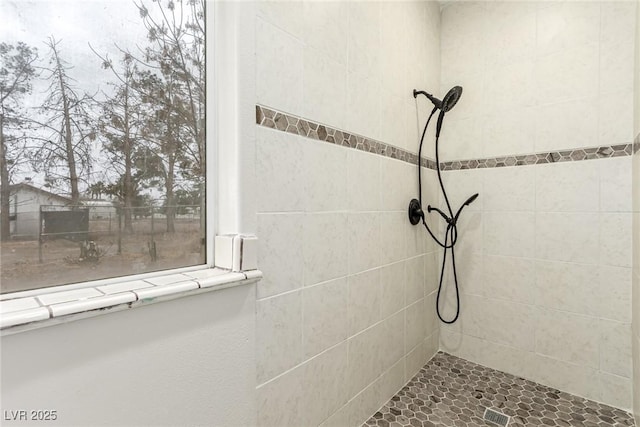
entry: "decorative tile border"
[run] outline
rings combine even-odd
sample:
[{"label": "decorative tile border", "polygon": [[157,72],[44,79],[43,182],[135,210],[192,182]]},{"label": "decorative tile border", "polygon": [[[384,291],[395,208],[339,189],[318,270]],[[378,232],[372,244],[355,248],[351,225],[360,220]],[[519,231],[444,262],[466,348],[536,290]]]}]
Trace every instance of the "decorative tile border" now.
[{"label": "decorative tile border", "polygon": [[[260,105],[256,105],[256,123],[262,126],[330,143],[376,154],[413,164],[417,164],[418,155],[391,145],[314,122],[292,115],[276,111]],[[628,156],[640,151],[640,134],[633,143],[536,153],[532,154],[478,159],[449,161],[440,163],[441,170],[445,171],[544,164]],[[423,157],[420,162],[421,166],[436,170],[435,160]]]},{"label": "decorative tile border", "polygon": [[633,154],[634,144],[618,144],[620,145],[605,146],[548,152],[544,152],[526,155],[520,155],[501,157],[443,162],[440,164],[442,171],[470,169],[489,168],[512,166],[519,166],[541,164],[566,162],[597,159],[615,157],[628,156]]},{"label": "decorative tile border", "polygon": [[[412,164],[417,164],[418,155],[405,150],[385,143],[330,127],[298,117],[270,109],[256,104],[256,123],[262,126],[326,142],[388,157]],[[430,169],[435,169],[435,160],[422,157],[421,165]]]}]

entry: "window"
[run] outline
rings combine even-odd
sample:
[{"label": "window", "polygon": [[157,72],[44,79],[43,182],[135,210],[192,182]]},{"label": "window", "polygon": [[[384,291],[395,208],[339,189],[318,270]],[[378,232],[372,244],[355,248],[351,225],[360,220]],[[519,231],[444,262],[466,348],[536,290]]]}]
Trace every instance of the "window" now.
[{"label": "window", "polygon": [[206,260],[205,235],[206,218],[205,105],[205,0],[106,0],[86,1],[42,0],[30,2],[6,0],[0,3],[0,15],[4,17],[0,35],[0,124],[1,218],[0,291],[4,293],[203,264]]}]

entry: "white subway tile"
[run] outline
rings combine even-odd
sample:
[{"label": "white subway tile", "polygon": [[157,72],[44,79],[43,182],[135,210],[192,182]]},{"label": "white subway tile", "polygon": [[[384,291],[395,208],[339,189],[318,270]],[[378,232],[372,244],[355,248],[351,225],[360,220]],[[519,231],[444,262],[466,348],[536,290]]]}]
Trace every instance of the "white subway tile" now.
[{"label": "white subway tile", "polygon": [[484,212],[484,233],[483,237],[484,253],[490,255],[514,256],[523,257],[533,257],[535,249],[535,242],[534,238],[536,231],[535,217],[533,213],[521,212]]},{"label": "white subway tile", "polygon": [[[380,262],[383,265],[399,261],[406,258],[407,245],[406,240],[409,234],[404,232],[408,219],[407,212],[381,212],[379,216],[380,220],[381,258]],[[410,236],[418,240],[420,232],[416,230],[415,235]]]},{"label": "white subway tile", "polygon": [[[533,350],[535,338],[531,332],[535,329],[536,312],[534,306],[507,301],[490,299],[481,303],[483,307],[480,312],[482,316],[478,320],[482,329],[482,338],[501,344],[510,346],[524,350]],[[465,307],[468,311],[471,307],[475,307],[475,303],[471,303]],[[481,298],[475,298],[472,300],[470,296],[469,301],[477,301]]]},{"label": "white subway tile", "polygon": [[304,221],[304,243],[303,247],[304,265],[304,280],[305,286],[311,285],[343,276],[347,274],[348,266],[347,260],[348,254],[348,239],[347,214],[341,213],[322,213],[320,214],[306,214]]},{"label": "white subway tile", "polygon": [[600,313],[599,307],[609,298],[600,299],[603,295],[599,290],[603,283],[598,278],[599,267],[594,265],[538,260],[535,264],[535,303],[542,307],[599,317]]},{"label": "white subway tile", "polygon": [[593,160],[591,161],[569,162],[555,164],[539,165],[535,167],[536,208],[537,212],[597,212],[599,208],[599,195],[600,161]]},{"label": "white subway tile", "polygon": [[302,144],[307,143],[301,137],[260,126],[256,126],[256,173],[257,195],[256,206],[257,212],[269,212],[300,211],[304,209],[305,182],[304,177],[304,153]]},{"label": "white subway tile", "polygon": [[632,411],[632,382],[630,379],[613,375],[603,372],[598,372],[598,381],[601,392],[601,401],[606,404],[628,411]]},{"label": "white subway tile", "polygon": [[372,328],[379,330],[379,362],[382,370],[388,369],[399,361],[403,360],[405,353],[405,309],[398,312]]},{"label": "white subway tile", "polygon": [[258,3],[258,15],[264,20],[297,38],[301,40],[304,28],[303,11],[303,6],[302,2],[284,2],[276,0],[263,0]]},{"label": "white subway tile", "polygon": [[600,263],[606,265],[625,267],[632,267],[632,218],[630,213],[602,213],[600,216]]},{"label": "white subway tile", "polygon": [[376,378],[381,370],[383,361],[382,360],[384,352],[381,350],[385,344],[386,336],[381,322],[357,335],[351,337],[348,341],[349,369],[347,381],[349,391],[348,396],[355,396],[359,391],[363,389]]},{"label": "white subway tile", "polygon": [[339,63],[325,54],[307,45],[304,50],[303,100],[303,116],[324,124],[341,129],[346,127],[346,106],[347,72],[345,63]]},{"label": "white subway tile", "polygon": [[256,306],[256,343],[257,365],[257,384],[261,384],[290,369],[302,361],[302,335],[303,331],[302,310],[302,296],[300,291],[257,301]]},{"label": "white subway tile", "polygon": [[424,297],[425,281],[425,269],[424,265],[425,259],[424,255],[405,260],[406,269],[405,300],[405,305],[409,305]]},{"label": "white subway tile", "polygon": [[374,269],[354,275],[348,277],[348,299],[349,335],[354,335],[381,320],[382,304],[381,273],[381,269]]},{"label": "white subway tile", "polygon": [[348,155],[347,180],[347,187],[348,207],[350,211],[375,211],[380,210],[381,189],[380,176],[380,156],[373,154],[363,152],[359,150],[349,150]]},{"label": "white subway tile", "polygon": [[411,350],[407,354],[405,358],[405,380],[410,381],[420,370],[424,366],[426,362],[426,352],[424,344],[424,340],[423,340]]},{"label": "white subway tile", "polygon": [[537,19],[538,26],[537,39],[537,54],[541,55],[574,46],[578,46],[600,40],[600,3],[580,2],[549,2],[545,7],[538,10]]},{"label": "white subway tile", "polygon": [[600,400],[601,396],[600,384],[597,380],[598,370],[591,367],[583,365],[578,365],[570,363],[538,354],[534,356],[534,364],[533,368],[535,375],[535,379],[539,382],[558,389],[594,400]]},{"label": "white subway tile", "polygon": [[[347,198],[347,159],[348,149],[324,142],[308,141],[304,146],[304,189],[305,199],[304,204],[306,212],[331,211],[346,210],[348,205]],[[300,179],[300,175],[295,178]]]},{"label": "white subway tile", "polygon": [[522,167],[494,168],[485,170],[484,175],[484,185],[479,197],[482,201],[485,210],[490,211],[534,211],[536,198],[535,185],[535,180],[536,166],[524,166]]},{"label": "white subway tile", "polygon": [[303,36],[307,45],[311,46],[336,61],[342,64],[347,64],[348,7],[346,2],[303,2],[304,21]]},{"label": "white subway tile", "polygon": [[600,169],[600,212],[630,212],[632,209],[632,181],[632,157],[620,157],[618,158],[611,158],[598,162]]},{"label": "white subway tile", "polygon": [[576,262],[594,264],[598,262],[600,249],[598,236],[596,232],[599,221],[598,214],[594,213],[536,213],[535,253],[537,258],[551,260]]},{"label": "white subway tile", "polygon": [[304,425],[318,425],[325,420],[348,401],[348,360],[347,342],[333,348],[306,362],[304,366],[303,393],[303,402],[302,411],[304,415]]},{"label": "white subway tile", "polygon": [[349,213],[348,218],[348,257],[349,273],[353,274],[376,267],[380,265],[381,250],[380,229],[380,217],[378,213]]},{"label": "white subway tile", "polygon": [[614,320],[625,323],[631,322],[632,318],[632,312],[637,314],[637,311],[632,311],[632,272],[630,268],[624,267],[604,266],[602,265],[598,267],[598,279],[596,283],[597,288],[595,293],[596,297],[595,309],[597,315],[602,318]]},{"label": "white subway tile", "polygon": [[633,142],[634,134],[634,107],[633,94],[630,89],[624,89],[616,92],[601,95],[598,101],[599,109],[599,145],[625,144]]},{"label": "white subway tile", "polygon": [[303,327],[303,350],[304,358],[307,359],[346,339],[349,334],[348,299],[348,286],[346,277],[309,287],[303,289],[303,303],[302,307]]},{"label": "white subway tile", "polygon": [[291,426],[304,425],[305,413],[303,409],[304,392],[305,388],[304,376],[305,370],[304,366],[299,366],[291,371],[265,384],[259,385],[256,390],[257,400],[257,417],[258,425],[268,427]]},{"label": "white subway tile", "polygon": [[257,298],[263,298],[299,288],[303,285],[304,260],[303,253],[304,241],[303,243],[304,214],[258,214],[257,218],[259,239],[258,244],[258,265],[264,276],[257,287]]},{"label": "white subway tile", "polygon": [[622,323],[605,320],[600,320],[600,369],[605,372],[627,378],[631,378],[633,373],[632,360],[632,336],[631,325],[628,323]]},{"label": "white subway tile", "polygon": [[482,290],[483,294],[488,297],[505,299],[527,304],[535,303],[537,270],[533,259],[523,258],[485,255],[483,259],[483,263]]},{"label": "white subway tile", "polygon": [[381,296],[381,318],[384,319],[397,312],[405,306],[405,288],[406,284],[405,263],[403,260],[392,264],[386,265],[380,268]]},{"label": "white subway tile", "polygon": [[599,348],[600,326],[597,318],[553,310],[540,308],[537,313],[537,320],[535,329],[536,343],[535,349],[537,353],[582,366],[587,366],[597,369],[599,368]]},{"label": "white subway tile", "polygon": [[266,106],[295,114],[300,113],[302,108],[303,84],[303,43],[289,34],[257,17],[256,22],[256,96],[257,102]]},{"label": "white subway tile", "polygon": [[[536,113],[536,131],[535,152],[541,152],[586,147],[598,146],[598,98],[594,96],[560,102],[557,97],[553,96],[554,86],[549,92],[547,101],[553,104],[538,106]],[[551,63],[549,73],[558,73],[572,74],[567,71],[558,71]],[[592,91],[593,87],[588,89]]]}]

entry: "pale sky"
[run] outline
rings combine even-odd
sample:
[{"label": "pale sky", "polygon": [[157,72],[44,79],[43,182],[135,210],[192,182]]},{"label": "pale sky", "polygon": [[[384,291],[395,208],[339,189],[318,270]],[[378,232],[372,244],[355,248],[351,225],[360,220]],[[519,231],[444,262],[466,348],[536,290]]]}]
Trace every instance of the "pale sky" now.
[{"label": "pale sky", "polygon": [[[62,58],[74,68],[68,74],[75,79],[75,87],[94,95],[98,89],[110,93],[108,82],[113,81],[112,72],[101,67],[101,61],[90,49],[88,43],[102,55],[108,54],[115,67],[121,57],[114,44],[118,44],[121,48],[137,52],[136,46],[144,46],[147,42],[145,29],[138,11],[132,0],[0,0],[0,42],[14,43],[21,41],[38,48],[39,60],[35,65],[46,65],[48,57],[48,49],[44,42],[52,35],[60,42],[59,46]],[[25,101],[25,105],[31,107],[39,106],[44,98],[48,82],[36,79],[33,83],[33,93]],[[102,165],[109,165],[103,161],[95,163],[93,173],[94,181],[110,175],[108,166],[102,170],[96,170]],[[42,185],[45,178],[32,173],[26,173],[14,178],[12,182],[18,182],[26,177],[31,177],[36,185]],[[94,153],[94,157],[100,157],[100,153]]]},{"label": "pale sky", "polygon": [[146,33],[137,9],[131,0],[0,0],[0,41],[12,43],[22,41],[37,48],[41,61],[46,59],[48,50],[44,42],[52,35],[61,42],[60,46],[63,58],[75,68],[69,73],[77,80],[77,85],[91,93],[99,87],[106,90],[104,83],[109,77],[110,71],[101,68],[99,60],[89,48],[88,43],[101,54],[108,53],[115,65],[119,55],[113,43],[136,52],[135,45],[143,46],[146,41]]}]

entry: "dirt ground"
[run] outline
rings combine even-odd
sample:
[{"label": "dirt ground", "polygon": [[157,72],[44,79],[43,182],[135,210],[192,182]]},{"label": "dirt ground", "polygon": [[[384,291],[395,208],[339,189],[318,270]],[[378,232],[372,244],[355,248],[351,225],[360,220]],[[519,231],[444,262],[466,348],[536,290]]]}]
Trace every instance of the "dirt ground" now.
[{"label": "dirt ground", "polygon": [[[164,224],[154,224],[154,233],[151,235],[151,224],[147,218],[134,221],[132,234],[121,233],[121,253],[118,253],[118,229],[112,225],[110,233],[108,225],[97,221],[91,223],[89,238],[96,243],[99,256],[97,261],[81,259],[80,243],[62,239],[44,241],[42,248],[42,262],[39,261],[38,240],[4,242],[0,247],[0,292],[5,293],[51,286],[168,269],[205,263],[201,253],[201,236],[199,220],[195,219],[182,220],[176,218],[174,233],[167,233]],[[154,261],[148,245],[153,239],[155,243],[157,256]]]}]

